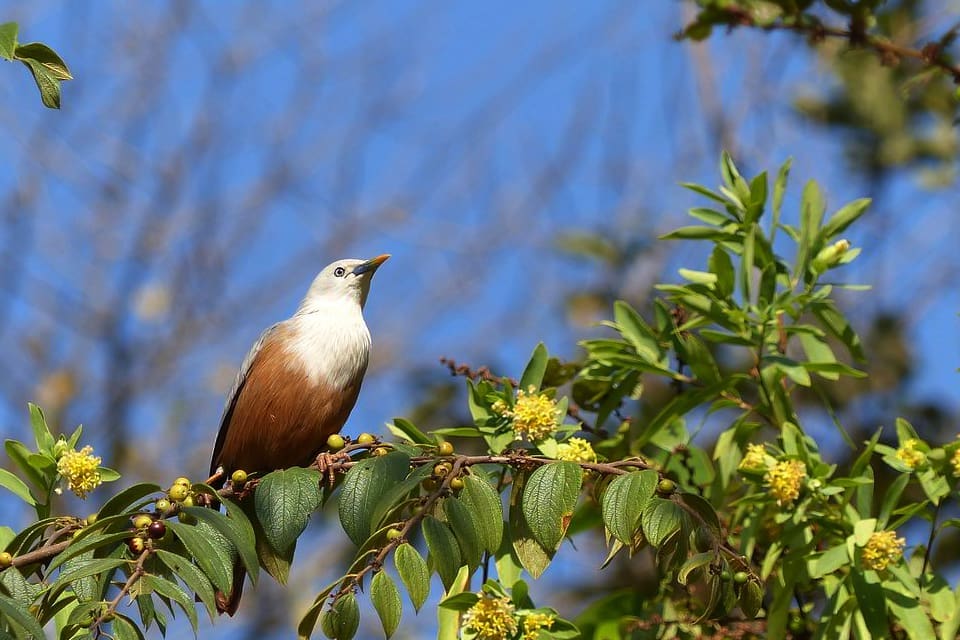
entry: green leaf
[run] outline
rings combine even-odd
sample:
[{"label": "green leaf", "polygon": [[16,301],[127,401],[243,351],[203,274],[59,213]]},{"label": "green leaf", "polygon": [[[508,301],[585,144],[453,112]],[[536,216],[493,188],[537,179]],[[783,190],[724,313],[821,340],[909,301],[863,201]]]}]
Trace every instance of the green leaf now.
[{"label": "green leaf", "polygon": [[178,603],[187,616],[195,633],[197,632],[198,622],[196,610],[193,599],[177,584],[159,576],[147,574],[141,577],[142,586],[147,590],[155,592]]},{"label": "green leaf", "polygon": [[8,60],[13,60],[17,44],[18,24],[15,22],[7,22],[0,25],[0,56]]},{"label": "green leaf", "polygon": [[399,482],[394,484],[380,496],[370,516],[370,531],[376,531],[386,524],[388,519],[398,507],[405,504],[405,500],[414,490],[418,489],[422,481],[433,474],[433,465],[422,465],[414,470],[408,477]]},{"label": "green leaf", "polygon": [[708,261],[708,267],[712,273],[716,274],[716,288],[719,295],[724,298],[731,296],[735,287],[735,270],[731,259],[728,253],[719,245],[714,248]]},{"label": "green leaf", "polygon": [[679,268],[678,271],[679,275],[690,282],[706,285],[712,288],[716,283],[719,277],[714,273],[694,270],[683,268]]},{"label": "green leaf", "polygon": [[398,546],[394,553],[394,560],[397,571],[407,591],[415,610],[418,611],[429,595],[430,583],[430,576],[426,563],[418,551],[407,542]]},{"label": "green leaf", "polygon": [[181,579],[188,588],[193,591],[205,606],[211,620],[215,619],[216,613],[215,594],[212,584],[204,574],[186,558],[159,548],[155,553],[162,563]]},{"label": "green leaf", "polygon": [[294,467],[272,472],[264,477],[256,488],[254,496],[256,515],[262,526],[267,541],[275,551],[282,553],[291,547],[306,527],[310,516],[320,505],[322,497],[320,488],[321,476],[317,470]]},{"label": "green leaf", "polygon": [[0,468],[0,485],[13,493],[31,506],[35,506],[36,502],[31,494],[29,489],[25,483],[18,477],[5,469]]},{"label": "green leaf", "polygon": [[518,389],[526,391],[532,386],[539,391],[546,370],[548,359],[549,359],[547,350],[542,342],[536,346],[526,367],[521,377]]},{"label": "green leaf", "polygon": [[61,101],[60,84],[58,79],[39,61],[32,58],[20,58],[20,60],[30,71],[34,79],[41,96],[41,100],[46,107],[59,110]]},{"label": "green leaf", "polygon": [[500,547],[504,526],[501,497],[489,483],[478,474],[474,473],[463,477],[464,487],[460,494],[460,499],[467,508],[472,519],[482,548],[494,555]]},{"label": "green leaf", "polygon": [[785,193],[790,170],[792,163],[792,158],[788,158],[780,168],[774,184],[773,197],[773,221],[772,228],[774,232],[778,228],[782,210],[782,204]]},{"label": "green leaf", "polygon": [[31,638],[35,640],[42,640],[46,637],[41,626],[35,618],[26,609],[19,606],[15,601],[0,593],[0,618],[12,627],[16,634],[17,639],[26,638]]},{"label": "green leaf", "polygon": [[726,241],[735,239],[735,236],[728,232],[720,230],[715,227],[696,225],[691,225],[680,227],[659,237],[659,239],[677,239],[700,240]]},{"label": "green leaf", "polygon": [[338,508],[341,525],[348,536],[357,546],[362,546],[371,534],[372,518],[383,495],[393,486],[406,478],[409,467],[409,456],[400,452],[394,451],[386,455],[368,458],[359,462],[351,468],[344,479]]},{"label": "green leaf", "polygon": [[535,539],[547,550],[557,549],[566,532],[578,498],[582,480],[582,470],[578,464],[566,460],[545,464],[531,474],[524,490],[522,504],[523,514]]},{"label": "green leaf", "polygon": [[50,431],[42,411],[38,406],[32,403],[28,403],[31,425],[38,451],[45,452],[51,452],[55,441]]},{"label": "green leaf", "polygon": [[411,422],[402,418],[394,418],[393,423],[387,423],[387,427],[393,434],[414,444],[432,444],[435,442],[420,430]]},{"label": "green leaf", "polygon": [[10,596],[21,606],[27,608],[33,603],[40,591],[44,589],[44,585],[28,583],[19,569],[15,568],[9,568],[0,573],[0,587],[2,587],[2,592]]},{"label": "green leaf", "polygon": [[380,619],[386,638],[390,638],[398,627],[402,613],[402,604],[399,591],[393,580],[386,572],[381,570],[376,573],[372,579],[370,586],[370,599]]},{"label": "green leaf", "polygon": [[438,573],[445,588],[449,588],[453,583],[461,565],[461,554],[455,536],[447,524],[431,516],[426,516],[422,522],[422,529],[432,565]]},{"label": "green leaf", "polygon": [[528,478],[527,474],[519,473],[514,478],[510,499],[509,526],[510,535],[504,538],[504,544],[510,543],[521,565],[536,580],[550,564],[554,551],[545,549],[534,536],[524,515],[523,508],[523,497]]},{"label": "green leaf", "polygon": [[184,545],[194,558],[204,573],[218,590],[227,593],[231,592],[233,569],[229,556],[225,558],[219,546],[212,541],[196,526],[186,525],[182,523],[167,521],[167,526]]},{"label": "green leaf", "polygon": [[49,482],[29,461],[31,453],[23,444],[15,440],[9,439],[5,441],[5,450],[12,461],[19,466],[24,475],[40,489],[47,490]]},{"label": "green leaf", "polygon": [[101,508],[98,513],[98,520],[125,512],[129,506],[151,494],[159,492],[161,489],[159,485],[151,483],[140,483],[130,486],[108,500]]},{"label": "green leaf", "polygon": [[659,547],[662,542],[681,527],[683,520],[684,513],[681,507],[672,501],[659,498],[653,498],[641,515],[641,524],[645,537],[653,547]]},{"label": "green leaf", "polygon": [[61,553],[54,558],[47,568],[48,572],[63,564],[71,558],[79,555],[99,548],[118,544],[130,538],[131,536],[130,532],[125,530],[119,532],[94,534],[75,540]]},{"label": "green leaf", "polygon": [[51,79],[58,81],[72,80],[73,78],[62,58],[50,47],[40,42],[35,42],[16,46],[15,57],[23,62],[35,61]]},{"label": "green leaf", "polygon": [[483,550],[480,542],[478,533],[473,519],[468,508],[460,501],[452,496],[443,500],[443,509],[448,523],[456,538],[461,553],[462,561],[472,569],[479,567]]},{"label": "green leaf", "polygon": [[438,606],[445,609],[449,609],[462,612],[466,611],[472,607],[479,601],[480,597],[475,592],[461,592],[445,598],[440,602]]},{"label": "green leaf", "polygon": [[230,545],[237,551],[246,571],[250,576],[252,583],[256,583],[259,572],[259,566],[256,550],[254,532],[252,526],[246,516],[238,506],[223,500],[227,505],[230,517],[208,508],[198,507],[185,507],[182,511],[211,526],[229,541]]},{"label": "green leaf", "polygon": [[714,560],[716,556],[713,551],[707,551],[698,553],[690,557],[680,568],[677,573],[677,581],[683,585],[687,585],[691,574],[707,565]]},{"label": "green leaf", "polygon": [[834,236],[841,233],[862,215],[867,209],[871,203],[871,199],[867,198],[862,198],[848,203],[832,215],[829,220],[825,223],[821,231],[821,237],[824,242],[829,240]]},{"label": "green leaf", "polygon": [[71,583],[86,577],[105,574],[127,564],[127,560],[115,558],[108,558],[104,559],[95,559],[77,563],[68,570],[62,570],[59,575],[56,581],[49,586],[48,593],[48,597],[56,596],[60,591]]},{"label": "green leaf", "polygon": [[607,530],[618,540],[628,546],[632,545],[641,515],[653,496],[659,479],[657,472],[653,470],[643,470],[638,472],[621,475],[613,479],[604,491],[601,502],[602,517]]},{"label": "green leaf", "polygon": [[791,359],[784,356],[774,356],[768,355],[763,358],[765,362],[797,384],[807,387],[811,386],[812,382],[809,373],[803,365]]}]

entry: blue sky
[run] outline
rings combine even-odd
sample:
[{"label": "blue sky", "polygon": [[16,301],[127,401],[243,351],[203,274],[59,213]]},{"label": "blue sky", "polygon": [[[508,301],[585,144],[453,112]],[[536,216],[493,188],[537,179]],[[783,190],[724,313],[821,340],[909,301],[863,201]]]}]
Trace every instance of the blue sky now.
[{"label": "blue sky", "polygon": [[[130,432],[143,437],[130,474],[202,474],[216,428],[225,382],[261,329],[292,312],[316,271],[337,257],[394,254],[376,277],[366,312],[376,349],[371,372],[346,432],[372,431],[414,406],[408,370],[437,368],[436,358],[446,355],[516,375],[538,340],[562,356],[576,356],[575,340],[588,330],[568,323],[562,298],[579,287],[610,283],[619,296],[635,294],[654,271],[672,279],[676,265],[704,258],[681,246],[673,258],[634,264],[618,278],[556,251],[556,237],[566,231],[597,231],[645,242],[681,222],[695,199],[677,185],[681,180],[717,185],[719,144],[704,116],[714,102],[723,109],[744,172],[775,168],[789,155],[794,157],[793,196],[809,178],[823,183],[832,210],[867,188],[847,171],[840,142],[796,117],[789,106],[797,91],[822,91],[829,79],[815,60],[783,38],[718,34],[699,58],[669,37],[683,24],[681,3],[534,3],[241,3],[153,4],[32,2],[6,5],[0,17],[21,22],[21,41],[46,41],[65,57],[76,79],[65,85],[62,112],[43,110],[24,68],[4,64],[0,78],[0,131],[8,158],[0,167],[0,193],[7,218],[0,251],[21,284],[3,285],[12,299],[0,336],[14,358],[0,428],[7,438],[24,432],[24,405],[44,374],[83,362],[90,377],[65,411],[65,423],[84,422],[96,444],[104,390],[113,385],[102,343],[79,328],[99,309],[115,308],[128,276],[139,293],[153,288],[200,293],[182,298],[217,320],[192,328],[198,334],[154,379],[132,367],[150,383],[126,416]],[[888,188],[882,205],[894,223],[849,271],[850,279],[877,285],[865,307],[892,308],[929,282],[945,282],[927,295],[910,329],[919,356],[915,392],[957,409],[957,292],[942,278],[959,260],[942,246],[956,209],[953,193],[921,190],[916,175],[901,175]],[[146,320],[132,312],[114,325],[131,343],[155,347],[181,339],[165,316]],[[142,221],[157,225],[158,257],[128,274],[119,260]],[[44,357],[18,368],[34,339],[46,345]],[[56,314],[43,311],[50,297],[58,301]],[[0,499],[3,521],[13,507]],[[198,255],[197,269],[180,269]]]}]

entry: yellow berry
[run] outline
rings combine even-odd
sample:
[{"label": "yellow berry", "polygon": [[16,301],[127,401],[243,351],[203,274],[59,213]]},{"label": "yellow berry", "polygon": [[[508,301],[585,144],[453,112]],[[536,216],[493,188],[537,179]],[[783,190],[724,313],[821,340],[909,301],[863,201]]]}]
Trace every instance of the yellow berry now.
[{"label": "yellow berry", "polygon": [[332,451],[337,451],[341,449],[345,446],[345,441],[343,437],[339,434],[333,434],[328,437],[327,442],[327,447]]},{"label": "yellow berry", "polygon": [[166,498],[159,498],[155,503],[155,507],[158,512],[162,514],[170,510],[171,506],[171,502]]},{"label": "yellow berry", "polygon": [[0,569],[4,569],[11,566],[13,563],[13,556],[9,552],[3,551],[5,552],[0,552]]},{"label": "yellow berry", "polygon": [[181,506],[186,507],[191,507],[195,504],[192,496],[188,495],[181,502]]},{"label": "yellow berry", "polygon": [[98,517],[98,513],[90,513],[85,519],[86,525],[89,525],[88,526],[93,524],[97,521]]},{"label": "yellow berry", "polygon": [[661,479],[657,486],[657,491],[662,494],[668,494],[673,493],[676,489],[676,483],[671,480],[667,479]]},{"label": "yellow berry", "polygon": [[387,448],[383,447],[377,447],[372,451],[372,455],[377,456],[382,456],[386,455],[390,452]]},{"label": "yellow berry", "polygon": [[174,480],[173,485],[180,485],[188,487],[188,488],[192,486],[191,482],[188,478],[184,477],[179,477]]},{"label": "yellow berry", "polygon": [[454,451],[453,445],[449,442],[443,441],[438,446],[438,451],[439,455],[446,456],[452,455]]},{"label": "yellow berry", "polygon": [[135,554],[138,554],[144,551],[145,547],[145,540],[138,536],[139,537],[134,537],[127,540],[127,545],[130,551]]},{"label": "yellow berry", "polygon": [[231,483],[235,486],[241,486],[245,484],[247,480],[248,476],[247,472],[241,469],[238,469],[233,472],[231,476]]},{"label": "yellow berry", "polygon": [[452,470],[452,466],[448,462],[443,462],[434,466],[433,474],[438,477],[442,477],[448,474]]},{"label": "yellow berry", "polygon": [[460,477],[452,478],[449,485],[451,489],[457,491],[461,490],[464,486],[464,481]]},{"label": "yellow berry", "polygon": [[386,533],[386,538],[388,541],[392,541],[400,537],[401,533],[400,529],[394,528],[390,528]]},{"label": "yellow berry", "polygon": [[137,529],[143,529],[150,525],[153,521],[152,517],[146,514],[139,514],[133,518],[133,527]]},{"label": "yellow berry", "polygon": [[369,445],[375,443],[375,437],[368,433],[361,433],[357,438],[356,442],[361,445]]},{"label": "yellow berry", "polygon": [[180,484],[175,484],[168,490],[168,495],[170,499],[176,502],[180,502],[189,496],[189,490],[187,486]]},{"label": "yellow berry", "polygon": [[424,489],[428,491],[434,491],[438,485],[436,480],[432,477],[427,477],[429,478],[424,479],[421,484]]}]

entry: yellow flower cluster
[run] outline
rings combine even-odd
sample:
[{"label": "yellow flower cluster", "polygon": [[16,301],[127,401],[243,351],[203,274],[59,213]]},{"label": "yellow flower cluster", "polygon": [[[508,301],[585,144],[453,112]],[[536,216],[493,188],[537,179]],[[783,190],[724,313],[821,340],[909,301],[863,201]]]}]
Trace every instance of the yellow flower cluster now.
[{"label": "yellow flower cluster", "polygon": [[960,476],[960,449],[957,449],[951,458],[951,465],[955,476]]},{"label": "yellow flower cluster", "polygon": [[93,455],[93,448],[87,445],[79,451],[71,450],[64,452],[58,461],[57,466],[58,473],[65,479],[69,488],[80,498],[85,498],[88,493],[101,484],[102,480],[98,468],[101,462],[101,457]]},{"label": "yellow flower cluster", "polygon": [[778,462],[768,470],[764,477],[765,483],[769,486],[770,492],[777,500],[780,505],[792,503],[799,495],[799,491],[803,480],[806,476],[806,468],[804,462],[797,460],[788,460]]},{"label": "yellow flower cluster", "polygon": [[748,444],[746,453],[738,466],[738,470],[752,472],[761,472],[767,470],[766,451],[764,444]]},{"label": "yellow flower cluster", "polygon": [[925,453],[917,449],[919,441],[911,438],[902,443],[902,446],[896,450],[896,458],[912,469],[916,469],[925,463],[926,459]]},{"label": "yellow flower cluster", "polygon": [[902,557],[905,542],[905,538],[896,538],[896,531],[884,531],[873,533],[864,548],[862,555],[863,564],[867,568],[881,571],[887,568],[890,564],[895,563]]},{"label": "yellow flower cluster", "polygon": [[548,630],[552,627],[554,620],[554,616],[544,613],[532,613],[525,616],[522,626],[523,630],[522,640],[536,640],[539,636],[539,630],[544,629]]},{"label": "yellow flower cluster", "polygon": [[463,627],[474,632],[478,640],[504,640],[517,632],[517,621],[514,615],[514,607],[508,598],[497,597],[484,593],[474,605],[463,614],[462,621]]},{"label": "yellow flower cluster", "polygon": [[515,433],[518,440],[525,437],[529,440],[534,442],[542,440],[550,436],[554,433],[559,422],[558,418],[556,401],[541,393],[537,393],[535,387],[531,386],[527,391],[519,390],[513,409],[507,408],[505,403],[498,401],[492,407],[494,411],[512,419]]},{"label": "yellow flower cluster", "polygon": [[582,438],[573,437],[558,445],[557,452],[557,459],[566,461],[595,463],[597,460],[597,455],[588,441]]}]

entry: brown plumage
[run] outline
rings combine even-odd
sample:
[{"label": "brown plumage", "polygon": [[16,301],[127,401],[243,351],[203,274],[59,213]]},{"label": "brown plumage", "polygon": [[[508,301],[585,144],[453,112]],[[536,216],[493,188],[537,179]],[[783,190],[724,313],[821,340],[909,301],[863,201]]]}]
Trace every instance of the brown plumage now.
[{"label": "brown plumage", "polygon": [[285,337],[289,336],[289,329],[278,326],[264,341],[253,360],[231,407],[226,410],[211,465],[211,475],[220,466],[227,470],[243,469],[249,473],[264,472],[295,466],[305,466],[311,463],[321,451],[330,435],[341,430],[357,400],[364,370],[358,371],[343,389],[336,390],[324,381],[313,382],[285,349]]}]

